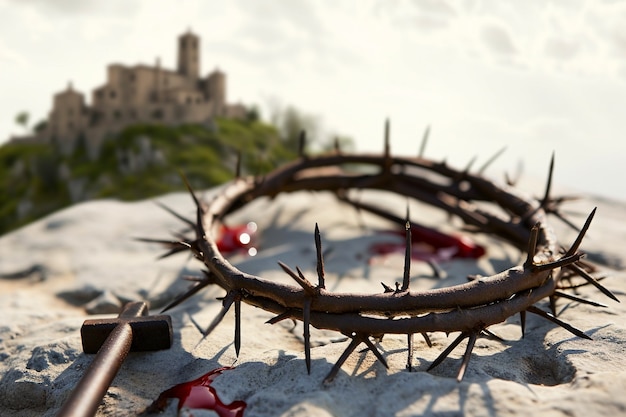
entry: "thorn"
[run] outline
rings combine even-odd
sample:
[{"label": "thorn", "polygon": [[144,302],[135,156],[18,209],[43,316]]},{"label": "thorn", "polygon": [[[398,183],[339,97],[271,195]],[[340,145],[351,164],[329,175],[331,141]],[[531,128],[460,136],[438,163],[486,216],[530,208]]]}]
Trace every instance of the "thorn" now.
[{"label": "thorn", "polygon": [[608,307],[608,305],[590,300],[585,299],[566,293],[565,293],[558,291],[554,291],[554,296],[568,299],[577,302],[589,305],[596,307],[604,307],[604,308]]},{"label": "thorn", "polygon": [[315,230],[314,234],[316,250],[317,260],[316,267],[317,265],[318,283],[318,289],[325,289],[325,277],[323,255],[322,248],[321,237],[318,225],[316,222],[315,226]]},{"label": "thorn", "polygon": [[407,334],[407,362],[406,367],[409,371],[410,372],[412,371],[413,351],[413,335],[414,334],[411,333]]},{"label": "thorn", "polygon": [[361,343],[362,339],[359,335],[351,336],[351,342],[334,365],[331,370],[325,378],[323,382],[325,385],[331,383],[337,374],[343,364],[347,359],[351,353],[355,350],[357,346]]},{"label": "thorn", "polygon": [[471,357],[471,354],[474,347],[477,336],[477,332],[470,333],[466,349],[461,366],[457,375],[457,382],[461,382],[463,378]]},{"label": "thorn", "polygon": [[505,340],[491,331],[485,328],[482,331],[483,334],[500,342],[505,342]]},{"label": "thorn", "polygon": [[290,310],[286,310],[286,311],[266,321],[265,324],[272,324],[272,325],[284,320],[292,317],[294,313]]},{"label": "thorn", "polygon": [[556,309],[556,297],[553,296],[555,295],[551,295],[550,297],[549,295],[549,304],[552,315],[556,317],[557,316]]},{"label": "thorn", "polygon": [[461,179],[470,172],[471,168],[475,162],[477,158],[477,156],[474,156],[469,162],[466,166],[464,170],[462,172],[460,176],[461,178],[459,179]]},{"label": "thorn", "polygon": [[157,205],[177,218],[182,221],[188,224],[190,227],[195,228],[195,223],[187,218],[181,215],[172,209],[160,202],[156,201],[155,202],[156,206]]},{"label": "thorn", "polygon": [[570,248],[566,253],[565,256],[575,255],[574,254],[578,249],[592,221],[598,207],[595,207],[587,218],[584,225],[576,239]]},{"label": "thorn", "polygon": [[384,289],[384,293],[391,293],[395,291],[390,287],[384,283],[382,281],[381,284],[382,285]]},{"label": "thorn", "polygon": [[418,155],[419,158],[423,158],[423,157],[428,140],[430,133],[430,126],[429,124],[426,128],[424,133],[422,139]]},{"label": "thorn", "polygon": [[427,333],[423,332],[421,334],[428,346],[428,347],[432,347],[432,342]]},{"label": "thorn", "polygon": [[411,238],[411,228],[409,214],[409,208],[407,204],[406,222],[405,225],[405,250],[404,269],[403,278],[402,291],[408,291],[410,283],[411,254],[411,247],[412,243]]},{"label": "thorn", "polygon": [[536,248],[538,236],[539,228],[539,222],[532,227],[530,236],[528,244],[528,251],[527,258],[524,265],[534,265],[534,256],[536,252]]},{"label": "thorn", "polygon": [[539,272],[567,266],[569,266],[580,260],[583,256],[583,254],[575,254],[570,256],[564,256],[559,259],[555,261],[544,264],[533,265],[533,270]]},{"label": "thorn", "polygon": [[523,339],[525,335],[526,319],[526,311],[524,310],[522,311],[520,311],[520,324],[522,336]]},{"label": "thorn", "polygon": [[290,276],[302,287],[305,292],[311,296],[315,296],[316,292],[315,287],[313,287],[311,283],[302,276],[301,270],[297,267],[298,275],[294,272],[285,264],[279,261],[278,263],[281,268]]},{"label": "thorn", "polygon": [[545,191],[544,196],[540,204],[541,207],[544,208],[546,207],[549,201],[550,197],[552,182],[554,166],[555,158],[555,152],[553,151],[550,162],[548,177]]},{"label": "thorn", "polygon": [[389,367],[385,359],[382,355],[378,349],[372,342],[369,338],[370,337],[365,337],[364,336],[363,341],[368,347],[380,362],[388,369]]},{"label": "thorn", "polygon": [[241,297],[239,293],[234,302],[235,308],[235,331],[234,342],[236,357],[240,356],[239,355],[241,344]]},{"label": "thorn", "polygon": [[311,368],[311,356],[310,333],[310,324],[311,302],[311,298],[306,298],[304,302],[303,313],[303,318],[304,332],[303,332],[305,351],[305,359],[307,370],[307,372],[310,376]]},{"label": "thorn", "polygon": [[162,309],[161,313],[165,312],[178,305],[182,302],[194,295],[202,289],[211,284],[215,282],[212,280],[206,279],[197,283],[184,293],[178,297]]},{"label": "thorn", "polygon": [[592,338],[587,335],[580,330],[562,321],[551,314],[544,311],[534,306],[530,306],[525,310],[538,315],[556,324],[577,336],[585,339],[592,340]]},{"label": "thorn", "polygon": [[589,283],[595,287],[605,295],[610,298],[620,303],[620,300],[609,290],[605,287],[600,284],[597,280],[586,271],[582,268],[575,264],[570,264],[572,265],[567,265],[568,268],[574,271]]},{"label": "thorn", "polygon": [[390,155],[390,121],[388,117],[385,122],[384,135],[384,155],[385,161],[389,161]]},{"label": "thorn", "polygon": [[236,294],[234,291],[229,291],[222,301],[222,308],[218,314],[203,333],[204,336],[203,339],[205,338],[214,330],[224,317],[235,300]]},{"label": "thorn", "polygon": [[440,364],[464,338],[468,336],[468,333],[462,332],[445,350],[441,353],[429,367],[427,370],[428,372]]},{"label": "thorn", "polygon": [[196,223],[194,227],[199,238],[206,238],[206,232],[204,229],[202,222],[202,218],[204,214],[204,210],[200,201],[193,190],[185,175],[181,173],[182,178],[196,206]]},{"label": "thorn", "polygon": [[505,152],[506,148],[506,146],[502,148],[497,152],[488,160],[484,163],[478,171],[478,175],[482,175],[487,168],[499,157]]}]

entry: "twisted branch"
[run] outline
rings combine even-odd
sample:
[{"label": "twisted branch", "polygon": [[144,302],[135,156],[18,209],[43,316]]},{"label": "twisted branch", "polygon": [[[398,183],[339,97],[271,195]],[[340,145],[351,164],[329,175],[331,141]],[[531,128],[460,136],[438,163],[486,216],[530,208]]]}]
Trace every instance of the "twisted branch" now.
[{"label": "twisted branch", "polygon": [[[221,321],[231,305],[235,303],[236,319],[235,344],[238,355],[240,340],[240,301],[277,314],[267,322],[272,324],[287,318],[303,321],[305,360],[309,374],[311,364],[309,327],[338,331],[352,340],[324,381],[330,382],[350,354],[363,342],[386,367],[385,360],[369,338],[389,334],[407,334],[408,366],[411,370],[413,353],[412,334],[421,333],[429,343],[427,332],[461,332],[460,336],[434,361],[429,369],[435,367],[466,337],[468,342],[457,380],[461,380],[465,374],[476,338],[490,326],[499,323],[516,314],[520,314],[523,335],[527,311],[547,319],[578,336],[588,338],[585,334],[534,305],[547,297],[553,308],[556,297],[586,302],[562,292],[574,286],[561,286],[561,281],[578,275],[613,299],[618,299],[593,277],[595,267],[581,261],[582,254],[578,250],[595,212],[591,213],[571,248],[563,253],[547,217],[547,210],[560,216],[558,205],[562,200],[550,199],[552,161],[545,194],[540,201],[526,196],[508,186],[500,186],[481,176],[466,171],[457,171],[446,164],[427,160],[422,156],[423,146],[419,157],[393,157],[389,150],[387,124],[384,155],[334,153],[310,158],[302,153],[301,158],[263,177],[235,179],[207,204],[202,203],[189,188],[197,208],[196,223],[178,216],[194,228],[196,238],[184,238],[177,242],[164,241],[171,249],[169,254],[188,249],[207,267],[206,277],[170,305],[176,305],[207,285],[217,285],[226,291],[222,310],[207,329],[207,334]],[[528,254],[524,263],[491,276],[481,277],[460,285],[423,291],[410,290],[410,225],[407,212],[407,247],[402,285],[394,290],[383,283],[384,292],[368,295],[329,292],[326,288],[319,228],[315,225],[316,260],[318,285],[312,284],[297,266],[295,272],[286,264],[280,263],[281,268],[295,281],[296,285],[282,284],[241,271],[230,264],[218,249],[213,232],[224,217],[256,199],[301,190],[330,191],[347,203],[358,205],[345,197],[349,189],[376,189],[404,195],[444,210],[484,233],[496,234]],[[486,210],[486,203],[492,204],[496,210]],[[589,305],[604,306],[589,301]],[[354,166],[365,169],[350,170]]]}]

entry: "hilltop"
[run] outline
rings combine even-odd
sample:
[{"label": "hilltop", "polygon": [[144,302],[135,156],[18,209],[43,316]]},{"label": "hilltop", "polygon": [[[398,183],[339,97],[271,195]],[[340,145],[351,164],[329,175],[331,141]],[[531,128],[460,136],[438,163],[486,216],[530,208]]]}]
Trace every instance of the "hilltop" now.
[{"label": "hilltop", "polygon": [[11,142],[0,147],[0,235],[52,212],[78,202],[94,199],[111,198],[129,201],[142,199],[185,188],[179,173],[184,173],[194,188],[208,188],[233,179],[238,151],[242,156],[242,174],[265,173],[296,156],[296,149],[291,149],[275,127],[259,121],[224,119],[216,119],[213,123],[206,125],[190,124],[173,127],[158,125],[138,125],[130,126],[103,143],[98,160],[89,160],[85,143],[79,143],[69,156],[50,144]]}]

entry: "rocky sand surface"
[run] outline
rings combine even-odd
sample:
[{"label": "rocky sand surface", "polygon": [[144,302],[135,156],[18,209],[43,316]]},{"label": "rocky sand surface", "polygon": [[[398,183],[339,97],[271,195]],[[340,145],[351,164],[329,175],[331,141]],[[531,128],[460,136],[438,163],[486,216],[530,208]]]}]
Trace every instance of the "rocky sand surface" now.
[{"label": "rocky sand surface", "polygon": [[[220,311],[222,290],[210,287],[168,312],[174,327],[174,344],[169,350],[130,353],[98,410],[98,416],[157,415],[147,409],[167,388],[196,379],[217,368],[235,366],[216,377],[212,384],[222,402],[245,401],[245,416],[559,416],[622,415],[626,413],[626,272],[621,271],[626,261],[626,204],[589,197],[570,203],[571,220],[580,225],[595,205],[599,211],[581,248],[610,275],[602,282],[624,302],[613,302],[591,287],[580,288],[579,296],[606,303],[606,309],[560,300],[557,307],[561,319],[582,330],[594,340],[583,340],[536,316],[529,314],[525,338],[521,338],[518,316],[490,329],[504,341],[479,337],[465,378],[460,384],[454,380],[464,351],[465,341],[441,365],[426,373],[428,366],[457,335],[431,334],[432,348],[420,336],[415,338],[414,372],[406,371],[406,337],[386,336],[379,346],[389,365],[388,370],[368,351],[352,354],[332,383],[324,386],[323,379],[349,343],[340,334],[312,329],[312,371],[307,376],[303,350],[302,325],[284,321],[273,325],[265,324],[271,314],[243,304],[242,347],[238,359],[233,348],[234,316],[231,310],[212,334],[204,339],[201,332]],[[0,238],[0,416],[54,416],[95,356],[83,354],[79,328],[87,318],[114,317],[126,301],[148,300],[153,315],[191,284],[181,277],[200,274],[203,265],[183,254],[157,261],[163,247],[138,241],[134,237],[168,238],[185,225],[152,202],[94,201],[71,207]],[[258,256],[232,255],[231,262],[246,272],[288,282],[276,261],[300,267],[307,276],[315,277],[314,223],[320,224],[326,252],[327,288],[333,291],[381,292],[380,281],[392,285],[402,277],[402,254],[375,255],[370,245],[398,238],[380,231],[392,227],[381,220],[356,213],[327,194],[301,193],[255,202],[227,219],[231,225],[254,221],[259,225]],[[478,235],[474,238],[489,249],[481,260],[455,260],[441,263],[447,277],[434,278],[428,265],[415,261],[412,270],[412,288],[435,288],[464,282],[468,274],[493,274],[520,262],[524,255],[498,240]],[[411,210],[414,220],[451,229],[447,216],[420,204]],[[193,219],[194,209],[188,194],[163,195],[158,201]],[[391,207],[405,205],[404,198],[366,194],[363,198]],[[553,218],[562,245],[569,245],[577,234]],[[159,416],[177,416],[177,402],[173,399]],[[184,409],[180,415],[215,415],[213,411]]]}]

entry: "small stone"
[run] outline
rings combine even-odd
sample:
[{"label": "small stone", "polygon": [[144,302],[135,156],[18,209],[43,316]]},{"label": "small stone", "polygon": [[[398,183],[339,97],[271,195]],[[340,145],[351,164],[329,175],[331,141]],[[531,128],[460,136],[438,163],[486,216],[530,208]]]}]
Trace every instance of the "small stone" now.
[{"label": "small stone", "polygon": [[16,369],[8,371],[2,379],[0,387],[0,404],[12,409],[20,410],[37,408],[45,406],[49,388],[49,385],[44,383],[31,375]]}]

